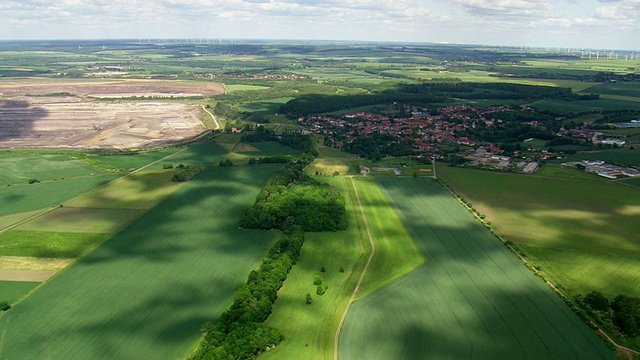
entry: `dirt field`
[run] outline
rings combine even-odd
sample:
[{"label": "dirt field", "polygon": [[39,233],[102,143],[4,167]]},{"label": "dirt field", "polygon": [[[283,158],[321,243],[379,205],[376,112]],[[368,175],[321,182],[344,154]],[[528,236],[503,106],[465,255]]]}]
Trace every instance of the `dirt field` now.
[{"label": "dirt field", "polygon": [[69,265],[73,259],[53,259],[9,256],[0,257],[0,281],[44,281],[55,274],[58,271]]},{"label": "dirt field", "polygon": [[[192,83],[177,81],[149,81],[141,80],[57,81],[28,79],[21,81],[0,82],[0,148],[140,148],[164,145],[192,138],[205,130],[202,121],[202,113],[198,105],[174,102],[130,100],[134,96],[176,97],[212,95],[222,93],[222,86],[218,84]],[[110,98],[110,101],[101,101],[96,98]]]},{"label": "dirt field", "polygon": [[9,97],[27,95],[41,96],[45,95],[66,93],[81,97],[122,97],[145,96],[183,97],[188,96],[210,96],[224,93],[224,88],[222,84],[201,82],[193,82],[165,80],[112,79],[108,80],[76,80],[22,79],[15,81],[0,81],[0,97]]}]

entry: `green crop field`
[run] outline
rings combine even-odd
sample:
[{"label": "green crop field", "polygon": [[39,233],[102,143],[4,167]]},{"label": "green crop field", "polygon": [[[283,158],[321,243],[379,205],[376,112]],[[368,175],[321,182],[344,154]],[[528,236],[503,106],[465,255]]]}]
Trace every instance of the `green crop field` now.
[{"label": "green crop field", "polygon": [[11,230],[0,233],[0,256],[14,256],[48,258],[76,258],[84,255],[103,241],[108,238],[108,234],[94,233],[39,231],[15,230]]},{"label": "green crop field", "polygon": [[100,174],[104,174],[105,171],[88,165],[78,160],[75,160],[65,155],[29,154],[4,154],[0,156],[0,167],[2,171],[0,174],[0,184],[27,184],[30,179],[35,179],[42,181]]},{"label": "green crop field", "polygon": [[227,90],[230,94],[231,93],[239,91],[248,91],[263,90],[267,90],[271,87],[254,85],[234,84],[229,84],[231,85],[226,85]]},{"label": "green crop field", "polygon": [[630,96],[640,98],[640,85],[636,82],[621,82],[619,83],[609,83],[601,84],[588,88],[586,92],[592,93],[603,94],[619,95],[624,96]]},{"label": "green crop field", "polygon": [[123,209],[147,209],[151,207],[161,199],[181,186],[183,183],[170,181],[175,170],[161,170],[149,171],[145,170],[122,178],[106,187],[101,188],[87,194],[65,204],[65,207],[80,208]]},{"label": "green crop field", "polygon": [[80,208],[66,208],[59,208],[40,217],[19,226],[15,229],[22,230],[48,231],[57,232],[103,233],[113,233],[119,229],[141,213],[141,210]]},{"label": "green crop field", "polygon": [[[286,340],[276,348],[260,357],[267,359],[312,359],[333,357],[334,336],[342,315],[366,261],[370,247],[351,181],[343,176],[325,180],[341,191],[345,196],[347,211],[349,215],[349,229],[343,232],[305,233],[305,243],[297,263],[290,273],[283,287],[279,292],[273,310],[266,324],[280,330]],[[316,288],[313,284],[315,274],[320,276],[329,287],[323,296],[316,295]],[[305,299],[307,293],[311,293],[313,301],[311,305],[306,304]],[[323,266],[327,270],[323,274],[320,270]],[[340,272],[341,267],[345,272]]]},{"label": "green crop field", "polygon": [[40,284],[39,282],[29,282],[7,281],[0,281],[0,302],[6,301],[9,304],[11,304],[19,299]]},{"label": "green crop field", "polygon": [[184,150],[151,167],[153,169],[161,168],[163,164],[167,163],[176,166],[180,164],[189,165],[211,165],[216,164],[228,154],[228,152],[225,148],[213,141],[209,141],[196,144],[190,146]]},{"label": "green crop field", "polygon": [[200,329],[205,321],[213,320],[229,306],[234,292],[245,281],[248,272],[258,265],[277,232],[238,229],[237,223],[241,212],[252,204],[260,189],[279,166],[256,166],[240,168],[214,168],[204,173],[167,197],[155,207],[85,257],[79,260],[50,280],[37,291],[0,317],[0,359],[50,358],[99,358],[172,359],[184,356],[200,337]]},{"label": "green crop field", "polygon": [[571,297],[597,290],[612,298],[619,294],[640,296],[640,286],[636,278],[640,271],[640,242],[637,235],[640,231],[640,224],[637,220],[640,210],[638,189],[608,181],[595,176],[591,178],[553,178],[500,173],[457,168],[439,167],[438,175],[472,203],[482,213],[510,240],[518,246],[542,272]]},{"label": "green crop field", "polygon": [[376,252],[357,298],[363,298],[381,287],[406,274],[423,264],[425,260],[388,200],[376,182],[372,179],[365,179],[357,178],[357,185],[359,194],[376,248]]},{"label": "green crop field", "polygon": [[117,178],[122,175],[107,174],[98,176],[61,180],[50,182],[0,188],[0,216],[23,213],[58,205],[70,199],[107,183]]},{"label": "green crop field", "polygon": [[164,149],[166,150],[144,152],[128,154],[119,154],[109,155],[105,154],[93,155],[87,155],[87,160],[94,162],[98,165],[102,164],[109,167],[128,170],[133,169],[137,169],[158,160],[175,153],[180,150],[177,148]]},{"label": "green crop field", "polygon": [[250,102],[240,104],[239,108],[243,111],[248,112],[255,112],[273,114],[277,113],[281,105],[293,99],[294,98],[288,97],[280,98]]},{"label": "green crop field", "polygon": [[539,279],[534,275],[438,183],[425,179],[384,177],[377,180],[425,258],[426,263],[407,275],[356,302],[349,313],[340,340],[340,358],[346,359],[484,358],[488,359],[537,358],[613,358],[613,354],[597,336]]},{"label": "green crop field", "polygon": [[535,101],[529,104],[531,107],[541,111],[558,111],[581,112],[597,111],[620,110],[633,109],[637,110],[640,109],[640,102],[634,101],[629,101],[617,99],[600,98],[596,100],[570,101],[556,100],[552,99]]},{"label": "green crop field", "polygon": [[247,155],[266,156],[280,156],[289,155],[298,156],[300,153],[300,151],[284,145],[274,141],[267,141],[265,142],[261,142],[251,143],[250,145],[258,150],[257,154],[253,152],[247,153]]}]

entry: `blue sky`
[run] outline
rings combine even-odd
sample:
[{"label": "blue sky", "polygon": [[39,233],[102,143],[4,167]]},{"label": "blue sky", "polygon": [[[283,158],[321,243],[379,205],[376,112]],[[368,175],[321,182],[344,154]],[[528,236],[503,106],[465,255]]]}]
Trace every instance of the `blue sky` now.
[{"label": "blue sky", "polygon": [[441,42],[474,44],[640,50],[640,0],[180,0],[0,0],[0,39],[185,38],[292,39],[307,39],[381,41]]}]

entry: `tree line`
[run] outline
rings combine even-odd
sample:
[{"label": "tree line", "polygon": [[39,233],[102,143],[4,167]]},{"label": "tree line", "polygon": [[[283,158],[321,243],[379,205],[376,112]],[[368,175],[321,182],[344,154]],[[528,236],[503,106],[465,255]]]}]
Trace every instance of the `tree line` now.
[{"label": "tree line", "polygon": [[576,302],[593,318],[598,322],[610,330],[617,332],[625,337],[632,338],[640,336],[640,298],[623,295],[618,295],[612,301],[598,291],[593,291],[583,296],[579,294],[576,298]]}]

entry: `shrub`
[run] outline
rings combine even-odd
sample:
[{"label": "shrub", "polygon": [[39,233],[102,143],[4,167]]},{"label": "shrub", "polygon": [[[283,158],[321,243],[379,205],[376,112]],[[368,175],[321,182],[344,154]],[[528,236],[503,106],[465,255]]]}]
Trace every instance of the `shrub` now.
[{"label": "shrub", "polygon": [[0,302],[0,311],[6,311],[10,309],[10,305],[5,301],[1,301],[3,302]]},{"label": "shrub", "polygon": [[328,285],[323,283],[323,284],[318,285],[316,289],[316,294],[320,296],[324,295],[327,289],[328,289]]},{"label": "shrub", "polygon": [[310,293],[307,293],[306,296],[306,304],[310,304],[309,305],[313,303],[313,301],[312,297]]},{"label": "shrub", "polygon": [[320,272],[324,273],[325,271],[326,273],[326,269],[323,265],[320,270]]},{"label": "shrub", "polygon": [[321,285],[323,281],[320,275],[315,275],[314,277],[313,284],[316,285]]}]

